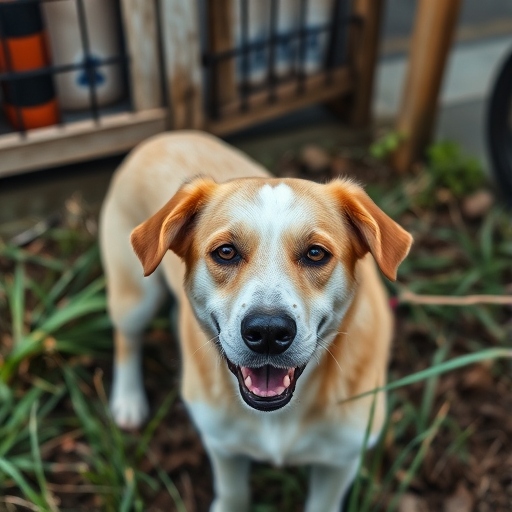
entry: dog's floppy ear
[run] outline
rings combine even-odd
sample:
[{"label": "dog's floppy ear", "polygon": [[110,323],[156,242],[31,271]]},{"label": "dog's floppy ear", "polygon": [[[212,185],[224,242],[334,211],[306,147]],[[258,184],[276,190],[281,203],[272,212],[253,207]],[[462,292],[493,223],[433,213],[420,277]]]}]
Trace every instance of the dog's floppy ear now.
[{"label": "dog's floppy ear", "polygon": [[170,200],[155,214],[133,230],[131,236],[131,241],[133,248],[143,267],[145,276],[152,274],[160,263],[167,250],[171,249],[181,257],[185,255],[190,241],[189,232],[195,217],[207,201],[217,185],[213,180],[205,178],[198,178],[182,186]]},{"label": "dog's floppy ear", "polygon": [[412,236],[388,216],[372,201],[362,188],[349,180],[338,179],[327,185],[335,197],[343,214],[355,229],[361,241],[360,257],[370,251],[382,272],[390,280],[395,281],[398,267],[408,253],[412,242]]}]

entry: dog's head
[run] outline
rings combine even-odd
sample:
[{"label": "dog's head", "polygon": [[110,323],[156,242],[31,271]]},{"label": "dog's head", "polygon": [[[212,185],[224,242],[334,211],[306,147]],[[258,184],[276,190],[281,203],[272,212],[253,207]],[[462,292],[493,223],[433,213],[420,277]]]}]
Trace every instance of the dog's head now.
[{"label": "dog's head", "polygon": [[394,280],[398,266],[407,254],[411,243],[411,236],[379,209],[359,186],[347,180],[337,180],[324,185],[297,179],[246,179],[217,184],[209,179],[199,178],[182,187],[162,209],[132,232],[132,243],[147,276],[154,271],[169,248],[178,254],[186,263],[185,287],[196,316],[206,333],[216,339],[230,369],[238,379],[241,396],[248,405],[256,409],[269,411],[281,408],[290,401],[298,378],[320,344],[331,343],[356,290],[356,262],[370,251],[385,277]]}]

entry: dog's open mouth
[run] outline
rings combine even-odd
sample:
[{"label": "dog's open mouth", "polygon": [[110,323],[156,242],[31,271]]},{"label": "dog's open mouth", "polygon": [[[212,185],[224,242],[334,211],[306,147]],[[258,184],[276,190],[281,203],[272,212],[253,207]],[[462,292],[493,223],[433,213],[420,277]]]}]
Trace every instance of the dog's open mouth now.
[{"label": "dog's open mouth", "polygon": [[250,406],[258,410],[265,411],[273,411],[284,407],[291,399],[295,388],[297,380],[305,367],[289,368],[278,368],[271,365],[267,365],[257,368],[250,368],[236,365],[228,360],[228,366],[231,371],[238,379],[241,395],[244,401]]}]

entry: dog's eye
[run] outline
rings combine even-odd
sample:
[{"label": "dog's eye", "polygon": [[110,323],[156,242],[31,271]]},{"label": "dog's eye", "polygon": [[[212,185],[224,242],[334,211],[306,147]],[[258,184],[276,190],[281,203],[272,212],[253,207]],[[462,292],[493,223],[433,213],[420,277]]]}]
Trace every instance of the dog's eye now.
[{"label": "dog's eye", "polygon": [[221,246],[214,250],[212,254],[215,260],[221,263],[234,262],[238,261],[241,258],[234,246],[227,244]]},{"label": "dog's eye", "polygon": [[314,245],[309,248],[304,257],[303,260],[304,263],[309,264],[316,265],[324,263],[330,258],[330,254],[325,250],[321,247],[317,245]]}]

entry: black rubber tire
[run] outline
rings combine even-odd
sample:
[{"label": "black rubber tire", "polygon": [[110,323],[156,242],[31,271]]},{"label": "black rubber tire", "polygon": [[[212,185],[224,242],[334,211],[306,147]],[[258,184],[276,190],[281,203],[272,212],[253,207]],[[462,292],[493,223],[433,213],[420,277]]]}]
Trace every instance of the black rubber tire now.
[{"label": "black rubber tire", "polygon": [[506,59],[500,70],[491,92],[487,116],[487,145],[491,161],[492,168],[498,191],[508,205],[512,207],[512,51]]}]

